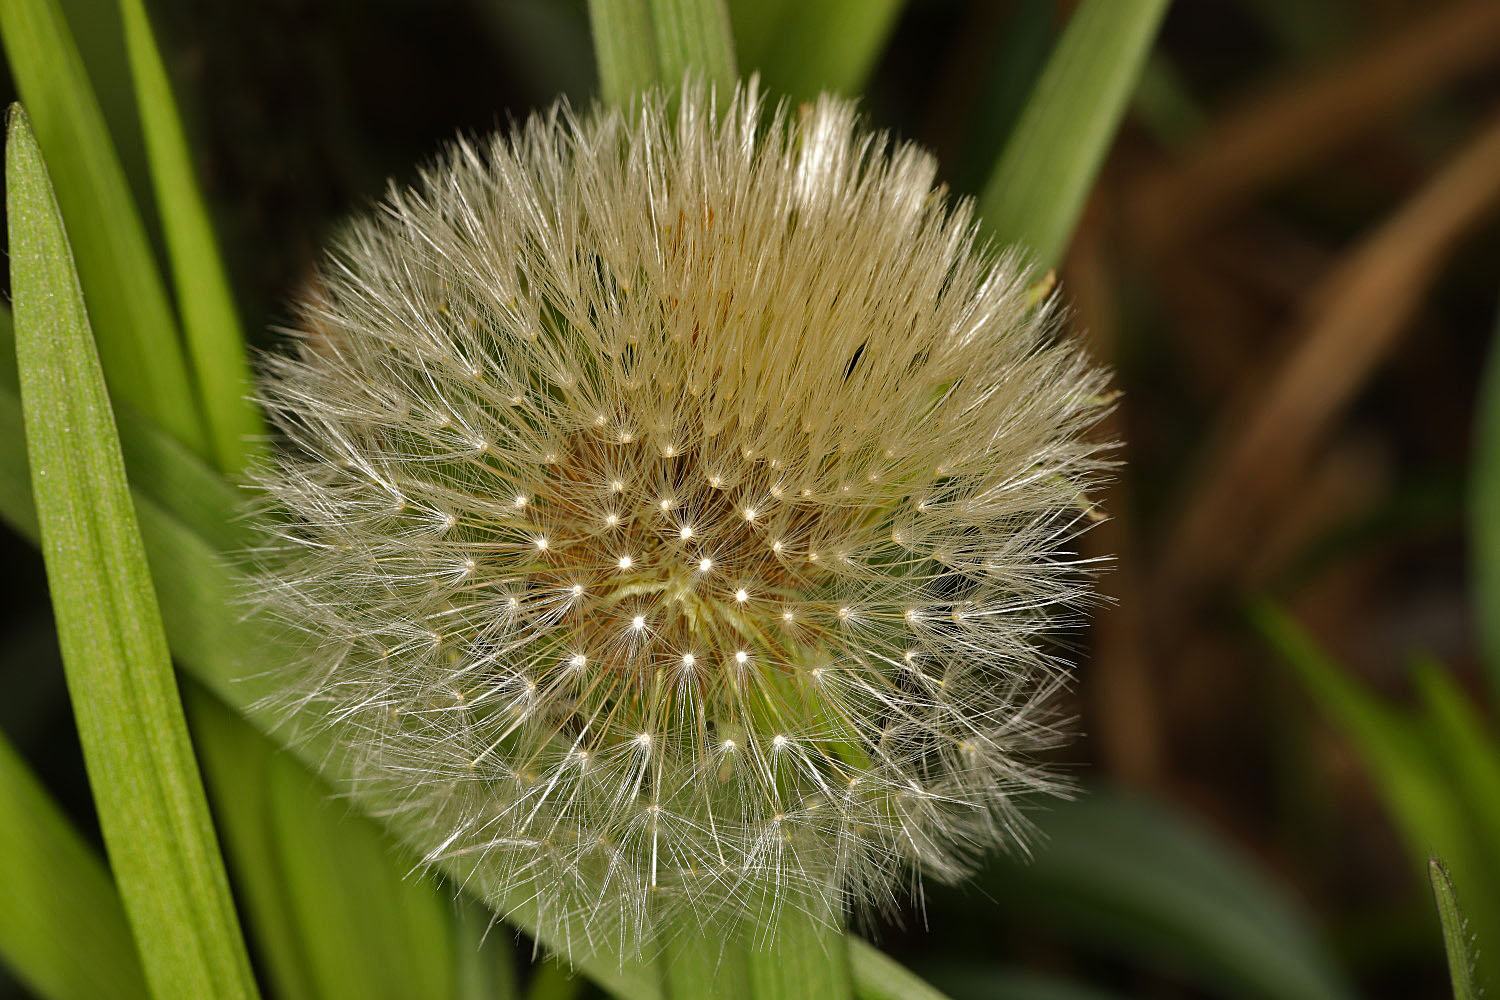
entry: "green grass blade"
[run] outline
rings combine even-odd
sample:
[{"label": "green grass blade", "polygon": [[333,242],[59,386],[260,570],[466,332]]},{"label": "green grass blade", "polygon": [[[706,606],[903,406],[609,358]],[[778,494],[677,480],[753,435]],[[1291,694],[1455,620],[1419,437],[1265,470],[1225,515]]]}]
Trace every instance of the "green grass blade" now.
[{"label": "green grass blade", "polygon": [[1473,577],[1474,618],[1493,696],[1500,701],[1500,320],[1498,322],[1478,395],[1474,450],[1469,491],[1469,544]]},{"label": "green grass blade", "polygon": [[68,242],[40,153],[23,109],[11,112],[6,147],[7,208],[16,342],[25,430],[41,537],[70,693],[106,845],[153,993],[160,997],[253,997],[256,993],[180,706],[163,628],[125,478],[115,427]]},{"label": "green grass blade", "polygon": [[773,929],[759,928],[748,944],[747,960],[750,995],[755,1000],[798,1000],[805,997],[817,997],[821,1000],[841,1000],[854,997],[850,968],[850,950],[847,936],[841,928],[829,924],[827,914],[814,909],[825,904],[819,900],[783,900]]},{"label": "green grass blade", "polygon": [[1054,265],[1064,252],[1089,190],[1116,131],[1169,0],[1084,0],[1072,17],[1048,61],[980,197],[979,209],[986,228],[1005,244],[1019,244],[1042,266]]},{"label": "green grass blade", "polygon": [[282,1000],[319,1000],[280,860],[273,826],[270,784],[271,762],[274,752],[267,738],[200,686],[190,682],[184,685],[184,700],[217,825],[220,830],[238,898],[243,905],[251,942],[271,993]]},{"label": "green grass blade", "polygon": [[391,870],[393,864],[413,867],[411,858],[398,853],[383,833],[331,796],[331,790],[288,754],[276,754],[271,761],[271,804],[281,864],[311,964],[317,996],[325,1000],[400,1000],[420,996],[449,997],[455,992],[456,947],[451,909],[430,879],[413,875],[405,880]]},{"label": "green grass blade", "polygon": [[944,995],[872,945],[851,935],[849,939],[849,958],[855,996],[862,1000],[948,1000]]},{"label": "green grass blade", "polygon": [[1431,752],[1416,724],[1384,705],[1329,657],[1286,612],[1267,600],[1253,605],[1249,613],[1258,630],[1295,671],[1302,685],[1332,722],[1341,729],[1359,751],[1386,800],[1413,853],[1424,859],[1435,846],[1451,857],[1453,839],[1463,837],[1463,823]]},{"label": "green grass blade", "polygon": [[826,90],[849,96],[858,96],[886,43],[903,6],[903,0],[824,0],[782,5],[772,27],[770,14],[740,12],[740,8],[757,8],[759,0],[737,0],[734,21],[736,25],[743,20],[752,20],[752,39],[763,39],[763,44],[752,50],[736,36],[745,71],[760,70],[765,83],[774,91],[798,100],[807,100]]},{"label": "green grass blade", "polygon": [[1454,996],[1454,1000],[1479,1000],[1482,994],[1475,977],[1476,956],[1474,939],[1470,933],[1458,902],[1453,883],[1441,860],[1432,857],[1429,862],[1429,874],[1440,918]]},{"label": "green grass blade", "polygon": [[695,913],[680,918],[670,932],[665,934],[660,962],[665,1000],[751,1000],[748,960],[744,937],[746,926],[737,920],[707,928]]},{"label": "green grass blade", "polygon": [[216,465],[228,474],[241,471],[256,454],[265,429],[250,396],[251,382],[242,329],[207,210],[194,171],[184,130],[143,0],[120,0],[119,6],[158,207],[161,216],[182,323]]},{"label": "green grass blade", "polygon": [[650,0],[656,43],[659,79],[669,87],[678,85],[689,68],[717,87],[721,95],[728,94],[735,84],[737,74],[731,26],[725,0]]},{"label": "green grass blade", "polygon": [[[44,1000],[143,1000],[149,995],[120,898],[103,863],[72,825],[6,738],[0,738],[0,841],[0,958],[33,993]],[[79,955],[78,942],[87,942],[87,957]]]},{"label": "green grass blade", "polygon": [[[1486,850],[1484,832],[1477,830],[1464,801],[1464,787],[1456,781],[1443,747],[1448,738],[1434,733],[1433,728],[1388,707],[1340,668],[1285,612],[1269,602],[1260,602],[1251,609],[1252,620],[1275,649],[1292,665],[1309,694],[1357,750],[1400,833],[1415,866],[1424,864],[1433,853],[1440,855],[1465,879],[1472,877],[1481,885],[1486,873],[1494,871],[1493,849]],[[1482,893],[1473,917],[1483,936],[1500,938],[1500,894]],[[1481,975],[1493,974],[1481,967]]]},{"label": "green grass blade", "polygon": [[478,903],[465,898],[458,900],[457,941],[456,1000],[511,1000],[520,996],[516,975],[512,934],[496,917]]},{"label": "green grass blade", "polygon": [[602,96],[607,105],[627,106],[633,97],[656,82],[658,75],[655,34],[648,0],[589,0],[588,9]]},{"label": "green grass blade", "polygon": [[[1091,788],[1075,801],[1051,803],[1031,816],[1039,830],[1033,859],[1009,858],[998,861],[981,885],[1016,922],[1084,943],[1138,964],[1154,964],[1190,981],[1202,992],[1215,996],[1274,997],[1280,1000],[1333,1000],[1356,995],[1335,961],[1320,944],[1319,935],[1305,913],[1247,858],[1232,850],[1222,839],[1166,804],[1121,789]],[[979,942],[993,932],[977,927],[971,940]]]},{"label": "green grass blade", "polygon": [[1472,703],[1443,664],[1429,657],[1423,657],[1417,665],[1414,677],[1439,747],[1446,757],[1446,771],[1461,790],[1461,797],[1472,813],[1482,841],[1492,846],[1489,859],[1492,874],[1500,879],[1500,746]]},{"label": "green grass blade", "polygon": [[[549,957],[535,968],[526,994],[527,1000],[572,1000],[582,994],[585,984],[582,978],[566,964],[554,957]],[[635,994],[621,994],[633,998]]]},{"label": "green grass blade", "polygon": [[19,92],[32,116],[40,145],[49,153],[58,204],[68,222],[103,364],[115,399],[130,404],[199,454],[208,452],[173,313],[118,158],[69,29],[56,0],[7,0],[0,4],[0,34]]},{"label": "green grass blade", "polygon": [[791,0],[728,0],[732,31],[739,65],[745,67],[746,74],[762,68],[770,58],[769,52],[780,40],[778,32]]}]

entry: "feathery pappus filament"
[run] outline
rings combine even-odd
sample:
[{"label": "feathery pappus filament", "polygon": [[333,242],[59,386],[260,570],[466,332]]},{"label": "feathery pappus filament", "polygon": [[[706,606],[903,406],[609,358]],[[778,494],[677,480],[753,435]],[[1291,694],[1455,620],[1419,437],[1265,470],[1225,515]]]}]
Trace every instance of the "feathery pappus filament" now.
[{"label": "feathery pappus filament", "polygon": [[555,935],[638,947],[664,917],[759,912],[808,893],[856,907],[883,904],[910,873],[957,878],[981,851],[1020,840],[1019,793],[1056,787],[1034,756],[1059,738],[1047,702],[1067,676],[1041,640],[1088,591],[1070,544],[1085,519],[1081,498],[1104,464],[1083,433],[1099,414],[1103,377],[1061,333],[1050,302],[1032,302],[1027,272],[979,243],[969,206],[946,199],[928,154],[862,130],[852,105],[828,96],[807,107],[767,109],[751,85],[722,103],[691,83],[673,100],[653,95],[629,112],[551,110],[494,139],[460,142],[341,236],[301,308],[295,344],[266,363],[262,396],[286,443],[260,481],[271,498],[257,578],[259,596],[309,651],[287,683],[287,700],[308,706],[349,753],[358,787],[418,834],[428,862],[461,857],[497,904],[528,900]]}]

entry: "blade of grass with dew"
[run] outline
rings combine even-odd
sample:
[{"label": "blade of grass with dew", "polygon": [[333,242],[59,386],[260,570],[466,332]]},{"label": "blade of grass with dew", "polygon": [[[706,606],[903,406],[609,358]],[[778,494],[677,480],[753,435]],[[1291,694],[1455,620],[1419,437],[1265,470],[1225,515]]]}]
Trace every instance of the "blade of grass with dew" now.
[{"label": "blade of grass with dew", "polygon": [[182,123],[143,0],[120,0],[119,7],[158,208],[161,216],[183,328],[216,465],[228,474],[240,471],[255,455],[265,428],[250,397],[251,383],[242,329],[207,210],[194,171]]},{"label": "blade of grass with dew", "polygon": [[1440,858],[1430,858],[1428,867],[1430,879],[1440,919],[1453,992],[1455,1000],[1478,1000],[1483,994],[1477,982],[1475,971],[1477,958],[1474,939],[1468,928],[1449,873]]},{"label": "blade of grass with dew", "polygon": [[148,980],[157,996],[255,997],[256,993],[176,689],[163,627],[129,493],[111,410],[62,219],[24,109],[16,105],[9,116],[6,150],[6,199],[17,356],[24,424],[43,551],[74,712],[105,841]]},{"label": "blade of grass with dew", "polygon": [[1479,390],[1474,438],[1475,442],[1469,491],[1468,535],[1473,578],[1474,619],[1488,672],[1490,691],[1500,701],[1500,318],[1497,318],[1495,332]]},{"label": "blade of grass with dew", "polygon": [[[0,958],[28,989],[43,1000],[142,1000],[149,995],[119,895],[103,863],[70,822],[7,739],[0,735],[0,836],[0,944]],[[87,959],[81,960],[77,942],[88,942]]]},{"label": "blade of grass with dew", "polygon": [[759,69],[767,86],[796,100],[809,100],[826,90],[849,96],[859,95],[889,37],[903,6],[903,0],[825,0],[784,5],[765,46],[756,52],[754,61],[744,60],[745,70]]},{"label": "blade of grass with dew", "polygon": [[590,26],[599,74],[602,99],[608,104],[622,107],[658,80],[658,67],[655,35],[649,0],[588,0]]},{"label": "blade of grass with dew", "polygon": [[50,153],[58,203],[69,224],[101,356],[115,398],[129,403],[200,455],[208,451],[172,310],[139,216],[84,67],[56,0],[8,0],[0,5],[0,36],[18,89],[31,114],[41,146]]},{"label": "blade of grass with dew", "polygon": [[718,88],[721,94],[727,94],[735,85],[737,74],[731,26],[725,0],[649,0],[655,36],[659,79],[668,87],[677,85],[690,68]]},{"label": "blade of grass with dew", "polygon": [[1072,17],[1050,57],[979,199],[979,211],[985,227],[1003,243],[1020,245],[1043,267],[1054,265],[1064,252],[1085,200],[1122,117],[1169,0],[1084,0]]}]

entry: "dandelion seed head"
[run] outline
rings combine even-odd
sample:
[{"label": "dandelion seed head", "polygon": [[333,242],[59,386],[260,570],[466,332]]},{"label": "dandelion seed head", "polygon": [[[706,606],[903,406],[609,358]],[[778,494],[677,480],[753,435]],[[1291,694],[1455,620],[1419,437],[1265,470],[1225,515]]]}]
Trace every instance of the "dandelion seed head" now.
[{"label": "dandelion seed head", "polygon": [[265,604],[309,652],[288,674],[285,700],[313,711],[347,752],[352,781],[432,864],[458,858],[491,902],[528,898],[554,941],[639,943],[673,913],[732,913],[767,892],[810,891],[857,908],[885,906],[910,876],[960,878],[984,851],[1020,837],[1019,795],[1058,787],[1035,757],[1060,738],[1046,705],[1066,676],[1037,638],[1086,593],[1071,546],[1085,494],[1105,465],[1084,432],[1099,414],[1103,383],[1016,261],[979,243],[969,205],[946,199],[927,154],[862,130],[850,104],[827,96],[806,109],[765,108],[751,86],[721,106],[691,84],[674,101],[655,95],[630,112],[553,110],[489,141],[462,141],[341,235],[301,311],[298,342],[266,363],[261,397],[287,444],[260,479],[270,499],[257,585]]}]

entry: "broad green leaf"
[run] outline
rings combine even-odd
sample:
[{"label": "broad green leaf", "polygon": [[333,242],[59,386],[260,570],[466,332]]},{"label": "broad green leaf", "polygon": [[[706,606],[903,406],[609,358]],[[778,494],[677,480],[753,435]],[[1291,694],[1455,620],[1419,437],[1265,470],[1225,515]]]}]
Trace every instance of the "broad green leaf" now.
[{"label": "broad green leaf", "polygon": [[111,410],[60,212],[24,109],[11,111],[6,148],[6,200],[17,357],[25,431],[43,551],[70,694],[106,847],[153,993],[160,997],[254,997],[256,993],[186,729],[158,607],[131,501]]},{"label": "broad green leaf", "polygon": [[850,970],[850,943],[842,930],[829,924],[827,913],[818,911],[824,902],[818,899],[800,900],[794,898],[782,901],[774,928],[759,928],[751,937],[746,951],[750,996],[758,1000],[800,1000],[806,996],[837,1000],[854,996]]},{"label": "broad green leaf", "polygon": [[272,820],[270,781],[272,753],[268,739],[195,683],[184,684],[185,701],[206,784],[237,892],[247,917],[251,943],[272,993],[281,1000],[317,1000],[317,993],[287,883],[280,866]]},{"label": "broad green leaf", "polygon": [[649,0],[588,0],[591,31],[599,73],[602,96],[606,103],[617,106],[627,106],[635,96],[658,81],[658,70],[655,34]]},{"label": "broad green leaf", "polygon": [[1150,800],[1120,790],[1091,789],[1076,801],[1056,803],[1032,816],[1039,830],[1033,859],[1006,862],[986,881],[997,905],[1031,926],[1047,926],[1132,960],[1163,962],[1217,995],[1294,1000],[1333,1000],[1354,994],[1301,910],[1248,860],[1188,818]]},{"label": "broad green leaf", "polygon": [[665,1000],[751,1000],[752,996],[746,943],[743,936],[748,929],[742,923],[726,928],[704,928],[694,914],[681,920],[666,937],[660,959]]},{"label": "broad green leaf", "polygon": [[457,902],[457,937],[456,1000],[511,1000],[520,996],[516,975],[512,932],[500,922],[498,917],[473,900],[461,897]]},{"label": "broad green leaf", "polygon": [[1018,244],[1042,266],[1055,264],[1064,252],[1087,195],[1117,129],[1169,0],[1083,0],[1070,20],[1035,87],[979,200],[980,215],[989,231],[1005,244]]},{"label": "broad green leaf", "polygon": [[726,94],[735,86],[737,74],[731,26],[725,0],[649,0],[655,35],[659,79],[668,87],[677,85],[690,69],[718,88],[720,94]]},{"label": "broad green leaf", "polygon": [[1468,527],[1473,580],[1474,617],[1493,695],[1500,700],[1500,322],[1496,322],[1496,332],[1484,370],[1478,396],[1470,486]]},{"label": "broad green leaf", "polygon": [[572,1000],[581,994],[585,984],[578,974],[556,958],[548,958],[536,967],[526,994],[527,1000]]},{"label": "broad green leaf", "polygon": [[851,935],[849,939],[850,968],[855,996],[862,1000],[949,1000],[943,994],[894,960],[870,944]]},{"label": "broad green leaf", "polygon": [[[0,737],[0,867],[0,958],[41,1000],[143,1000],[149,995],[120,898],[105,866],[31,772],[9,741]],[[78,942],[87,942],[87,956],[80,955]]]},{"label": "broad green leaf", "polygon": [[[732,4],[740,60],[747,74],[757,69],[776,96],[785,95],[798,100],[811,99],[826,90],[850,96],[858,95],[876,62],[902,9],[903,0],[823,0],[813,3],[763,3],[759,0],[739,0]],[[743,22],[750,29],[752,48],[737,30]]]},{"label": "broad green leaf", "polygon": [[1435,857],[1429,860],[1429,875],[1436,902],[1442,928],[1451,981],[1453,986],[1454,1000],[1478,1000],[1483,995],[1476,978],[1476,965],[1475,942],[1459,904],[1451,877],[1442,862]]},{"label": "broad green leaf", "polygon": [[198,185],[183,127],[143,0],[120,0],[119,6],[158,207],[160,212],[183,326],[206,422],[212,453],[219,468],[230,473],[241,471],[256,453],[256,442],[265,430],[250,397],[251,383],[243,333],[207,210]]},{"label": "broad green leaf", "polygon": [[778,32],[791,0],[728,0],[732,31],[739,65],[743,66],[747,75],[762,68],[768,57],[768,53],[779,41]]},{"label": "broad green leaf", "polygon": [[35,123],[38,140],[50,158],[58,205],[68,223],[104,367],[114,397],[131,405],[196,452],[205,455],[207,446],[171,306],[95,96],[57,0],[7,0],[0,4],[0,37],[19,91]]},{"label": "broad green leaf", "polygon": [[[451,910],[430,878],[415,876],[408,879],[390,878],[391,861],[401,857],[383,833],[331,796],[331,789],[285,753],[271,756],[269,797],[280,865],[310,963],[317,996],[323,1000],[402,1000],[419,996],[448,997],[454,995],[457,948]],[[410,871],[416,864],[408,855],[405,868]]]},{"label": "broad green leaf", "polygon": [[670,87],[680,84],[689,68],[726,95],[736,82],[735,58],[729,17],[724,0],[589,0],[590,23],[604,101],[615,106],[626,106],[644,90],[658,83]]}]

